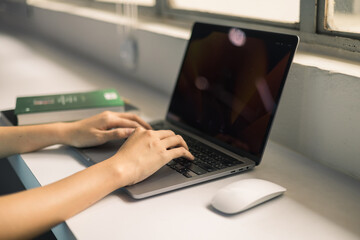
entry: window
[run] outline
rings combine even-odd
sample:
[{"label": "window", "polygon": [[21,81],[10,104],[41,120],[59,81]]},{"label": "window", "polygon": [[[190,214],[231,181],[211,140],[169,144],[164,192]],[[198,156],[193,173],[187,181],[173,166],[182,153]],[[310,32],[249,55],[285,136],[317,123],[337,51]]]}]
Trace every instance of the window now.
[{"label": "window", "polygon": [[353,33],[360,33],[360,0],[328,0],[325,11],[325,29],[329,31],[333,31]]},{"label": "window", "polygon": [[170,7],[175,9],[192,10],[203,12],[234,16],[246,18],[266,20],[278,22],[293,23],[299,23],[300,4],[300,0],[251,0],[253,1],[245,0],[205,0],[207,1],[199,0],[170,0],[169,3]]},{"label": "window", "polygon": [[136,4],[142,6],[154,6],[155,4],[155,0],[96,0],[97,2],[108,3],[116,3],[120,4],[129,3]]},{"label": "window", "polygon": [[[27,2],[62,2],[67,4],[84,6],[117,14],[121,13],[126,17],[131,16],[131,9],[136,9],[136,16],[147,18],[146,21],[153,20],[159,22],[164,20],[176,24],[188,26],[194,21],[204,21],[222,24],[234,24],[246,27],[254,27],[265,30],[276,31],[295,34],[299,35],[302,42],[315,43],[319,45],[345,49],[351,52],[360,53],[360,0],[27,0]],[[355,56],[356,60],[360,58],[359,56]]]}]

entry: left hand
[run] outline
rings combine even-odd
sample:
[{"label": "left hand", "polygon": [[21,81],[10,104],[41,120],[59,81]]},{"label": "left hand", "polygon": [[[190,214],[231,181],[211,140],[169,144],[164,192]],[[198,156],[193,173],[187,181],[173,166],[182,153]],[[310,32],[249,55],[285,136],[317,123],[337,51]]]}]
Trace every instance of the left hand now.
[{"label": "left hand", "polygon": [[128,113],[119,113],[107,111],[99,114],[92,117],[74,122],[68,123],[65,129],[65,144],[77,147],[87,147],[99,145],[103,144],[109,141],[118,139],[127,138],[137,127],[141,127],[147,129],[151,129],[151,126],[138,116],[136,114]]}]

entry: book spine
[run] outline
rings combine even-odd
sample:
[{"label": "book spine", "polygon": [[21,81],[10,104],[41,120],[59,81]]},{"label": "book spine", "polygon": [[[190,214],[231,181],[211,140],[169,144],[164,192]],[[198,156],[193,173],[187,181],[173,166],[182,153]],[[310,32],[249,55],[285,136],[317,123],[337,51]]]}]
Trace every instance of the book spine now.
[{"label": "book spine", "polygon": [[65,94],[51,95],[41,96],[25,97],[21,97],[17,98],[16,104],[15,115],[36,113],[40,112],[61,111],[81,109],[99,108],[110,107],[116,107],[125,106],[123,101],[115,89],[107,89],[98,91],[79,93]]}]

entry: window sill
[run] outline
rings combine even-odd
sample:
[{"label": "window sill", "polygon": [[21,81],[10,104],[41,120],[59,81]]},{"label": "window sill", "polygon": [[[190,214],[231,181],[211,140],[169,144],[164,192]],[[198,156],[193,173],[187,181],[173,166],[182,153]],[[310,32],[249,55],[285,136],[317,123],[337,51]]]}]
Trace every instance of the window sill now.
[{"label": "window sill", "polygon": [[307,52],[302,51],[298,51],[295,56],[294,63],[295,63],[311,67],[316,67],[320,69],[325,71],[347,75],[355,77],[360,78],[360,62],[353,61],[319,54],[315,54]]}]

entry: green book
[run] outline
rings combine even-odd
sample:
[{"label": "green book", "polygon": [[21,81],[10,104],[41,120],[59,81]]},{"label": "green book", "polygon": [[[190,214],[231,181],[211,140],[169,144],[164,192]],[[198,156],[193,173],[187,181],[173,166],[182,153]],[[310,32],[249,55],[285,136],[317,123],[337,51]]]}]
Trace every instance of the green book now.
[{"label": "green book", "polygon": [[46,123],[62,121],[73,121],[78,120],[92,116],[107,110],[111,111],[120,112],[124,112],[124,102],[115,89],[105,89],[96,91],[62,94],[38,96],[20,97],[17,98],[16,103],[15,113],[18,119],[18,125],[24,125]]}]

